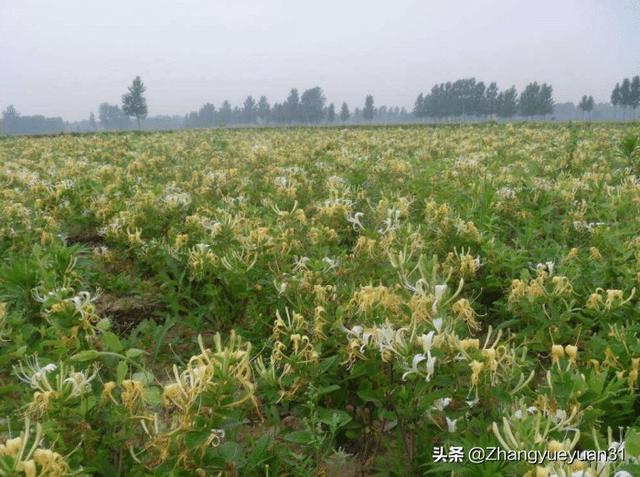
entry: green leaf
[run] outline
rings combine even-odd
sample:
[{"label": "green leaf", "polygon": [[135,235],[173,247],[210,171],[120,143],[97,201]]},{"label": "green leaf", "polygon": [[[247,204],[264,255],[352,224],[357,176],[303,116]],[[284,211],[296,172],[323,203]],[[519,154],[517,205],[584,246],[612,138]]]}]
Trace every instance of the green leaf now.
[{"label": "green leaf", "polygon": [[209,437],[210,433],[209,431],[194,431],[185,433],[184,437],[184,441],[185,445],[188,450],[193,450],[198,448],[203,445],[207,438]]},{"label": "green leaf", "polygon": [[224,458],[225,462],[232,463],[239,468],[245,464],[246,460],[244,449],[238,443],[230,441],[222,443],[219,448],[220,455]]},{"label": "green leaf", "polygon": [[120,361],[118,364],[116,372],[116,379],[118,384],[121,384],[122,382],[126,377],[129,369],[127,363],[124,361]]},{"label": "green leaf", "polygon": [[131,359],[136,358],[146,353],[144,352],[146,351],[139,349],[135,348],[131,348],[127,350],[125,354],[126,356],[127,357]]},{"label": "green leaf", "polygon": [[322,360],[320,364],[319,370],[319,374],[323,374],[329,369],[333,366],[333,364],[337,362],[339,356],[335,355]]},{"label": "green leaf", "polygon": [[123,350],[123,346],[118,336],[111,332],[107,331],[107,332],[103,333],[101,338],[102,342],[106,348],[110,351],[118,353]]},{"label": "green leaf", "polygon": [[135,373],[134,373],[132,377],[133,380],[139,381],[145,385],[148,385],[154,382],[155,378],[154,379],[154,375],[147,371],[139,371]]},{"label": "green leaf", "polygon": [[340,386],[333,384],[335,385],[331,385],[318,388],[317,392],[317,396],[319,397],[332,392],[340,389]]},{"label": "green leaf", "polygon": [[258,438],[254,444],[248,459],[253,466],[257,466],[266,461],[269,460],[270,456],[268,451],[272,441],[271,437],[267,435],[263,435],[259,439]]},{"label": "green leaf", "polygon": [[637,428],[633,428],[628,431],[625,437],[625,449],[629,454],[631,456],[635,457],[640,456],[640,432]]},{"label": "green leaf", "polygon": [[357,392],[357,396],[365,402],[371,402],[379,406],[381,405],[381,393],[375,391],[371,389],[362,389]]},{"label": "green leaf", "polygon": [[640,475],[640,464],[627,464],[625,465],[624,465],[620,468],[617,470],[623,470],[628,472],[632,475]]},{"label": "green leaf", "polygon": [[314,435],[307,431],[294,431],[284,436],[286,441],[305,446],[310,445],[315,441]]},{"label": "green leaf", "polygon": [[93,350],[86,350],[78,353],[70,357],[70,361],[83,362],[90,361],[98,359],[100,355],[99,351]]},{"label": "green leaf", "polygon": [[346,412],[342,410],[334,409],[318,408],[318,420],[323,423],[330,426],[342,427],[351,421],[352,417]]},{"label": "green leaf", "polygon": [[162,392],[160,388],[156,386],[145,387],[144,396],[144,400],[151,405],[157,406],[161,404],[162,400]]}]

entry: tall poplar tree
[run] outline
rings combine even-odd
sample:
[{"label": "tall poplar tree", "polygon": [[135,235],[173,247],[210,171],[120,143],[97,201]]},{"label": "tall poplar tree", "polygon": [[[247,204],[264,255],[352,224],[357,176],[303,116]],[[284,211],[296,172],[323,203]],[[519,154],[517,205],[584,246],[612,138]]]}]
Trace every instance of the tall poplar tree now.
[{"label": "tall poplar tree", "polygon": [[128,87],[128,92],[122,96],[122,109],[126,115],[136,118],[139,130],[140,128],[142,119],[146,118],[148,112],[146,100],[143,93],[147,90],[142,82],[140,76],[136,76],[132,83],[132,85]]}]

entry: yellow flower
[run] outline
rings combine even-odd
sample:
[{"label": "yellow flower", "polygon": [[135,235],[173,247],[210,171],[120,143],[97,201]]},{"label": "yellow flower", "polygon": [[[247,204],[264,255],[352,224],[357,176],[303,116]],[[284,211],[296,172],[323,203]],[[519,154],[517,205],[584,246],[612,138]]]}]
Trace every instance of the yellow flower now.
[{"label": "yellow flower", "polygon": [[472,339],[468,338],[466,339],[460,340],[459,344],[461,349],[466,352],[470,349],[474,348],[475,349],[479,349],[480,345],[480,341],[477,339]]},{"label": "yellow flower", "polygon": [[566,345],[565,348],[565,352],[568,358],[570,363],[575,365],[576,363],[577,358],[578,350],[577,346],[573,345]]},{"label": "yellow flower", "polygon": [[591,309],[597,310],[601,308],[599,307],[604,304],[604,300],[601,294],[597,292],[595,292],[590,295],[586,303],[586,308]]},{"label": "yellow flower", "polygon": [[571,283],[567,277],[563,276],[554,276],[552,279],[552,283],[554,286],[553,294],[558,295],[569,295],[573,293],[573,288]]},{"label": "yellow flower", "polygon": [[577,257],[578,255],[578,250],[576,247],[572,247],[565,257],[565,261],[568,261]]},{"label": "yellow flower", "polygon": [[485,364],[476,360],[473,360],[469,365],[471,369],[472,373],[471,378],[471,387],[476,387],[478,386],[480,374],[484,368]]},{"label": "yellow flower", "polygon": [[452,305],[452,310],[458,317],[463,319],[471,329],[475,330],[479,330],[480,326],[475,319],[476,313],[471,306],[469,300],[465,298],[461,298]]},{"label": "yellow flower", "polygon": [[144,393],[144,388],[142,382],[135,380],[124,380],[121,385],[122,389],[121,397],[123,406],[132,413],[142,401]]},{"label": "yellow flower", "polygon": [[598,248],[594,247],[590,247],[589,251],[590,253],[590,258],[595,261],[599,261],[603,258]]},{"label": "yellow flower", "polygon": [[117,402],[113,396],[113,391],[114,391],[116,387],[116,383],[112,381],[103,384],[103,389],[101,395],[101,400],[104,404],[107,400],[110,400],[116,404],[117,404]]},{"label": "yellow flower", "polygon": [[551,352],[552,360],[553,364],[558,364],[558,367],[560,364],[560,359],[564,357],[565,353],[565,349],[560,345],[553,344],[551,348]]},{"label": "yellow flower", "polygon": [[550,473],[545,467],[540,466],[536,466],[536,472],[535,477],[549,477]]}]

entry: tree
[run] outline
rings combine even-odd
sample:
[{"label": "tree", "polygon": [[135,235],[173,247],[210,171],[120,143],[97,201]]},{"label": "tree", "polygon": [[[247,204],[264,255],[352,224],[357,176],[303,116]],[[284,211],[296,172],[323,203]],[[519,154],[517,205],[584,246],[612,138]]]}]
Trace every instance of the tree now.
[{"label": "tree", "polygon": [[256,122],[257,112],[257,106],[256,102],[250,94],[245,100],[243,104],[242,114],[242,118],[243,122],[250,124]]},{"label": "tree", "polygon": [[185,114],[184,123],[184,127],[187,128],[198,128],[200,125],[198,113],[195,111],[193,111],[186,115]]},{"label": "tree", "polygon": [[146,118],[148,111],[146,101],[144,94],[146,88],[142,82],[140,76],[136,76],[132,83],[132,85],[128,87],[128,92],[122,96],[122,109],[126,115],[136,118],[138,125],[138,129],[140,129],[142,119]]},{"label": "tree", "polygon": [[584,118],[586,113],[590,113],[593,109],[594,105],[594,100],[592,96],[583,95],[583,96],[578,106],[581,111],[582,111],[583,115],[583,120]]},{"label": "tree", "polygon": [[300,118],[307,123],[317,123],[321,121],[324,115],[324,106],[326,99],[321,88],[319,87],[314,87],[303,92],[303,93],[300,99],[300,104],[299,108],[300,112]]},{"label": "tree", "polygon": [[616,108],[617,110],[617,106],[620,105],[621,99],[621,91],[620,84],[618,83],[617,82],[611,94],[611,103],[613,106],[615,111]]},{"label": "tree", "polygon": [[264,95],[260,97],[257,108],[257,116],[261,122],[265,123],[269,121],[269,117],[271,112],[271,108],[267,99]]},{"label": "tree", "polygon": [[300,105],[300,100],[298,91],[296,88],[292,88],[284,104],[284,109],[285,121],[290,122],[294,122],[299,121],[300,117],[299,113]]},{"label": "tree", "polygon": [[513,86],[506,90],[499,93],[496,102],[496,113],[498,117],[504,118],[508,118],[512,117],[517,113],[518,109],[518,94],[515,86]]},{"label": "tree", "polygon": [[527,85],[524,90],[520,95],[519,102],[519,114],[522,116],[529,117],[537,115],[539,110],[538,104],[541,88],[537,82],[534,82]]},{"label": "tree", "polygon": [[23,116],[18,113],[12,104],[2,113],[2,125],[3,129],[6,134],[46,134],[59,133],[65,131],[65,124],[61,117],[47,117],[40,115]]},{"label": "tree", "polygon": [[426,115],[425,104],[425,98],[423,93],[420,93],[416,99],[414,106],[413,113],[416,117],[421,118],[425,116]]},{"label": "tree", "polygon": [[622,83],[620,90],[620,103],[623,108],[623,119],[626,119],[626,111],[627,107],[631,106],[631,83],[629,79],[625,78]]},{"label": "tree", "polygon": [[340,119],[342,122],[346,122],[350,117],[350,113],[348,105],[346,102],[343,102],[341,108],[340,115]]},{"label": "tree", "polygon": [[102,103],[99,107],[99,121],[103,129],[108,130],[125,130],[130,128],[131,124],[129,116],[116,105],[111,105],[107,103]]},{"label": "tree", "polygon": [[491,82],[487,88],[485,94],[485,101],[486,107],[485,114],[488,114],[489,116],[493,116],[497,114],[497,100],[499,93],[497,85],[495,82]]},{"label": "tree", "polygon": [[553,114],[554,108],[553,91],[553,87],[547,83],[543,83],[540,88],[540,92],[537,103],[537,114],[544,116],[549,114]]},{"label": "tree", "polygon": [[375,114],[375,112],[374,99],[372,95],[367,95],[365,99],[365,105],[362,111],[363,118],[368,121],[372,120]]},{"label": "tree", "polygon": [[6,109],[2,114],[3,120],[3,129],[6,134],[10,134],[19,132],[19,120],[20,116],[19,114],[13,105],[9,105]]},{"label": "tree", "polygon": [[283,123],[286,121],[284,104],[280,103],[274,103],[273,108],[272,106],[270,116],[271,120],[277,123]]},{"label": "tree", "polygon": [[89,126],[91,131],[97,131],[97,125],[94,113],[92,112],[91,111],[89,118]]},{"label": "tree", "polygon": [[470,85],[471,89],[469,101],[470,102],[469,107],[465,109],[466,113],[481,117],[485,115],[487,110],[486,95],[486,87],[483,81],[475,83],[475,79],[473,79],[473,83]]},{"label": "tree", "polygon": [[197,121],[199,127],[211,127],[215,126],[216,118],[216,113],[215,106],[211,103],[206,103],[199,109]]},{"label": "tree", "polygon": [[552,86],[545,83],[539,85],[536,81],[526,86],[525,90],[520,94],[519,111],[522,116],[530,117],[540,115],[545,116],[553,113],[554,105],[553,94],[553,90]]},{"label": "tree", "polygon": [[334,103],[330,103],[327,109],[327,122],[330,123],[334,123],[336,119],[336,114],[335,107]]},{"label": "tree", "polygon": [[219,111],[218,115],[221,123],[226,124],[230,124],[232,119],[232,108],[228,100],[225,100],[222,105]]},{"label": "tree", "polygon": [[635,118],[635,112],[636,108],[640,105],[640,76],[637,75],[632,78],[630,88],[630,105],[633,110]]}]

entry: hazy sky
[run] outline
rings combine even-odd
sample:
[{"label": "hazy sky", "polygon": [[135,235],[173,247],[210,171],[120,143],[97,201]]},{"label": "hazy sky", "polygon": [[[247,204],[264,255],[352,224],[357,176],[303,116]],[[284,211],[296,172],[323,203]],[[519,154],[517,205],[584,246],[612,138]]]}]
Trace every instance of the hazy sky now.
[{"label": "hazy sky", "polygon": [[553,83],[556,101],[577,100],[583,93],[592,94],[597,101],[607,101],[613,84],[621,78],[640,73],[640,0],[326,0],[313,2],[306,0],[0,0],[0,109],[12,103],[24,114],[59,115],[69,120],[85,118],[103,101],[116,102],[137,73],[148,87],[149,114],[183,114],[200,107],[207,100],[218,106],[225,98],[238,105],[249,93],[256,97],[265,94],[271,102],[282,100],[292,86],[301,89],[320,85],[331,102],[348,101],[352,108],[363,103],[365,94],[372,93],[377,103],[411,107],[419,91],[428,91],[434,83],[472,75],[487,82],[495,79],[500,87],[522,86],[533,80]]}]

